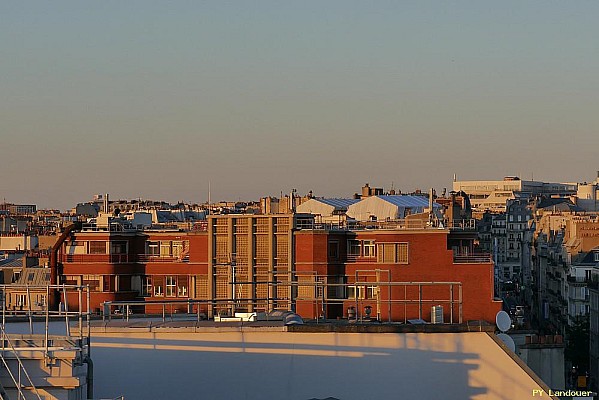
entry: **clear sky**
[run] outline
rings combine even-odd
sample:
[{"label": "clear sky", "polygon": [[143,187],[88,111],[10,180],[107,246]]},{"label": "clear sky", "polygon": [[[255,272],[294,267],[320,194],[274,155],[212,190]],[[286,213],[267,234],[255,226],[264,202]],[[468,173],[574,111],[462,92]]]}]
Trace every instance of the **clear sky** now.
[{"label": "clear sky", "polygon": [[451,187],[453,172],[461,179],[500,179],[506,174],[551,181],[589,181],[597,177],[599,134],[599,2],[593,1],[375,1],[210,1],[70,1],[5,1],[0,3],[0,200],[64,209],[91,198],[94,193],[110,193],[113,198],[144,198],[206,202],[210,180],[213,200],[256,199],[297,188],[301,195],[312,189],[317,196],[350,196],[366,182],[387,188],[392,184],[402,190]]}]

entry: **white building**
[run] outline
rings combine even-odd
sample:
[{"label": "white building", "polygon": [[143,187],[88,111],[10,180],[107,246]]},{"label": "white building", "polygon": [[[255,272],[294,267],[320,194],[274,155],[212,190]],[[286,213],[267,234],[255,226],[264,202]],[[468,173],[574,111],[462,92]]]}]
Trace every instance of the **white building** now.
[{"label": "white building", "polygon": [[[397,195],[380,195],[365,198],[354,204],[348,207],[347,216],[359,221],[376,221],[380,222],[398,220],[403,219],[411,215],[428,212],[429,204],[429,198],[419,196]],[[441,205],[435,203],[433,208],[441,208]]]},{"label": "white building", "polygon": [[522,180],[517,177],[506,177],[502,180],[498,181],[460,181],[454,180],[453,185],[453,191],[463,191],[469,196],[473,210],[481,211],[488,210],[495,212],[502,212],[506,211],[506,203],[508,199],[513,199],[517,197],[531,197],[537,195],[545,195],[549,196],[554,195],[564,196],[573,195],[577,192],[577,184],[569,183],[552,183],[537,181],[530,181]]},{"label": "white building", "polygon": [[360,201],[359,199],[331,198],[312,198],[296,207],[296,213],[304,213],[316,215],[316,222],[325,222],[338,223],[345,219],[345,216],[350,206]]}]

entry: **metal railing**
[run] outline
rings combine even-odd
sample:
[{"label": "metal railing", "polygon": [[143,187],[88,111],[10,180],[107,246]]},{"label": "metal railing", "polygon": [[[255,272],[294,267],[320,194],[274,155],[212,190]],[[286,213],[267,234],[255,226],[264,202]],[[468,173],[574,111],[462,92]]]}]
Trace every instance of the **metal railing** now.
[{"label": "metal railing", "polygon": [[402,219],[386,221],[347,221],[324,223],[316,221],[312,219],[298,219],[296,225],[297,230],[322,230],[333,231],[337,230],[346,231],[371,230],[411,230],[434,229],[471,230],[476,230],[476,219],[468,219],[448,221],[430,221],[419,219]]},{"label": "metal railing", "polygon": [[[29,385],[38,399],[42,400],[39,393],[32,380],[26,368],[25,368],[17,350],[13,345],[8,335],[6,334],[4,325],[0,325],[0,331],[1,333],[0,338],[2,341],[2,353],[1,360],[13,383],[18,393],[19,399],[26,399],[25,395],[22,390],[23,387],[21,373],[23,373],[27,379]],[[7,360],[7,350],[6,346],[8,343],[8,352],[14,356],[18,364],[18,373],[16,378],[14,375]]]},{"label": "metal railing", "polygon": [[[399,322],[407,323],[409,319],[423,319],[425,306],[446,305],[449,323],[463,323],[462,304],[462,282],[401,282],[357,280],[351,283],[328,283],[314,280],[310,282],[290,281],[268,282],[269,281],[247,282],[238,281],[230,282],[230,293],[236,294],[242,286],[265,285],[270,293],[277,294],[277,289],[285,288],[290,296],[280,297],[257,297],[247,298],[235,295],[227,298],[149,301],[110,301],[102,303],[103,318],[110,320],[114,318],[127,320],[143,316],[159,316],[164,321],[178,319],[191,319],[199,321],[217,315],[234,315],[236,311],[251,312],[255,311],[266,312],[277,310],[288,310],[295,311],[301,305],[310,309],[312,314],[301,316],[318,321],[327,318],[327,313],[330,306],[343,306],[343,316],[347,308],[354,307],[356,319],[361,320],[367,319],[365,308],[369,306],[373,311],[373,320],[394,322],[398,320],[394,316],[401,315]],[[379,279],[389,271],[381,270],[377,277]],[[369,279],[360,274],[357,279]],[[348,296],[350,292],[354,293],[353,297]],[[313,274],[314,279],[319,278]]]},{"label": "metal railing", "polygon": [[139,254],[137,257],[137,261],[141,263],[148,263],[155,262],[166,263],[185,262],[189,262],[189,254],[183,254],[180,256],[165,256],[149,254]]},{"label": "metal railing", "polygon": [[492,255],[485,253],[475,253],[471,254],[463,254],[465,255],[455,254],[453,256],[453,264],[469,264],[492,263]]},{"label": "metal railing", "polygon": [[[84,311],[90,309],[90,291],[89,286],[70,285],[50,285],[42,286],[13,284],[11,285],[0,285],[0,301],[2,308],[2,317],[0,326],[2,345],[1,361],[10,376],[18,392],[19,398],[26,398],[22,390],[26,387],[22,383],[21,372],[27,379],[28,385],[40,400],[39,394],[28,373],[21,359],[20,352],[28,357],[37,352],[41,352],[47,366],[54,365],[55,357],[55,351],[67,349],[71,350],[76,349],[77,353],[76,362],[89,363],[88,377],[88,397],[93,394],[91,371],[90,350],[90,339],[91,335],[90,320],[91,313]],[[24,316],[28,322],[29,328],[29,334],[19,335],[7,335],[6,330],[6,322],[15,319],[21,321]],[[49,334],[50,319],[64,319],[66,336],[57,336]],[[14,358],[18,364],[18,377],[14,377],[9,366],[8,357]],[[60,301],[58,310],[50,310],[48,306],[50,298],[56,294]],[[43,322],[44,334],[34,334],[35,328],[34,322]],[[75,321],[78,328],[77,336],[71,336],[71,321]],[[70,312],[68,305],[70,301],[76,304],[76,310]],[[42,297],[43,302],[33,302],[33,296]]]},{"label": "metal railing", "polygon": [[113,264],[134,262],[134,259],[127,254],[62,254],[62,262],[71,263],[113,263]]}]

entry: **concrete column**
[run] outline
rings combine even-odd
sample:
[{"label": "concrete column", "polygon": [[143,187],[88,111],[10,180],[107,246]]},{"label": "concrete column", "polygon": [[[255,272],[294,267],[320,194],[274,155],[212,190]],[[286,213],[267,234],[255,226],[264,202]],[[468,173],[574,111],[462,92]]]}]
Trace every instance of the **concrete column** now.
[{"label": "concrete column", "polygon": [[274,308],[274,301],[272,300],[276,295],[276,287],[271,283],[275,281],[274,272],[274,268],[276,252],[275,246],[276,244],[274,238],[275,227],[274,226],[275,217],[269,216],[268,219],[268,246],[269,250],[268,273],[268,281],[270,282],[268,288],[268,295],[269,299],[268,304],[268,311],[272,311]]},{"label": "concrete column", "polygon": [[245,223],[247,224],[247,243],[248,247],[247,252],[248,258],[247,262],[248,266],[248,281],[252,282],[249,292],[249,297],[253,299],[250,303],[248,307],[248,312],[253,312],[256,297],[256,293],[254,255],[254,237],[253,231],[254,217],[251,216],[245,219]]},{"label": "concrete column", "polygon": [[[208,262],[207,266],[208,280],[208,298],[214,301],[215,295],[214,265],[213,261],[215,256],[214,225],[215,219],[212,217],[208,217],[208,224],[207,228],[208,234]],[[208,307],[208,318],[213,318],[214,314],[214,309],[211,303]]]},{"label": "concrete column", "polygon": [[[233,265],[235,262],[233,253],[235,252],[234,241],[234,236],[233,232],[234,228],[233,223],[233,217],[227,217],[227,240],[228,262],[228,272],[230,285],[229,283],[228,288],[228,298],[232,299],[237,297],[234,288],[233,282],[237,281],[236,280],[236,276],[234,274],[234,269]],[[231,312],[233,316],[235,312],[235,302],[231,302]]]}]

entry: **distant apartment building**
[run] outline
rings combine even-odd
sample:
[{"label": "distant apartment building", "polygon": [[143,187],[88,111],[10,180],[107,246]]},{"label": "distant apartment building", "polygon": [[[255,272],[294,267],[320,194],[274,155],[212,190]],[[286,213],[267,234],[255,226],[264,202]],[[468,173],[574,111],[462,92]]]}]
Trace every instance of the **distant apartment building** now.
[{"label": "distant apartment building", "polygon": [[22,215],[35,214],[37,210],[37,205],[23,204],[1,203],[0,206],[0,211],[6,211],[13,215]]},{"label": "distant apartment building", "polygon": [[460,181],[454,180],[453,185],[453,191],[457,192],[462,191],[468,195],[474,211],[481,212],[488,210],[492,212],[505,212],[507,200],[521,197],[528,198],[541,195],[550,196],[554,195],[559,196],[567,196],[576,194],[577,190],[577,185],[568,183],[552,183],[537,181],[522,180],[517,177],[506,177],[502,180],[496,181]]},{"label": "distant apartment building", "polygon": [[[588,287],[590,308],[589,309],[589,330],[590,346],[589,351],[590,361],[590,388],[596,392],[599,391],[599,266],[596,265],[592,270],[591,275],[591,281]],[[596,263],[599,265],[599,258]]]},{"label": "distant apartment building", "polygon": [[584,214],[564,212],[545,212],[537,221],[537,229],[535,233],[534,283],[536,311],[541,325],[546,322],[551,327],[563,333],[566,326],[571,325],[577,316],[590,314],[590,298],[589,287],[592,272],[599,261],[599,217],[595,214]]},{"label": "distant apartment building", "polygon": [[160,311],[156,302],[180,301],[169,306],[181,312],[188,310],[190,299],[207,317],[241,311],[256,312],[280,309],[296,311],[305,318],[347,318],[353,316],[384,321],[431,320],[433,306],[438,307],[445,322],[480,320],[493,321],[502,304],[493,297],[493,263],[488,255],[474,253],[475,231],[462,228],[445,228],[438,226],[409,227],[400,221],[383,225],[325,226],[316,222],[314,216],[306,214],[282,214],[260,215],[210,215],[202,229],[195,231],[139,229],[118,218],[107,216],[62,235],[57,245],[57,264],[52,266],[62,283],[90,285],[92,308],[97,311],[105,301],[144,301],[137,311]]},{"label": "distant apartment building", "polygon": [[498,213],[485,212],[478,222],[478,228],[481,251],[488,251],[492,253],[495,261],[497,290],[501,289],[502,282],[511,282],[521,288],[529,287],[532,280],[531,256],[531,246],[534,227],[532,216],[532,212],[526,199],[511,199],[507,201],[506,212]]},{"label": "distant apartment building", "polygon": [[588,212],[599,212],[599,171],[598,171],[596,180],[592,182],[588,183],[586,182],[578,184],[578,187],[576,195],[576,205]]}]

